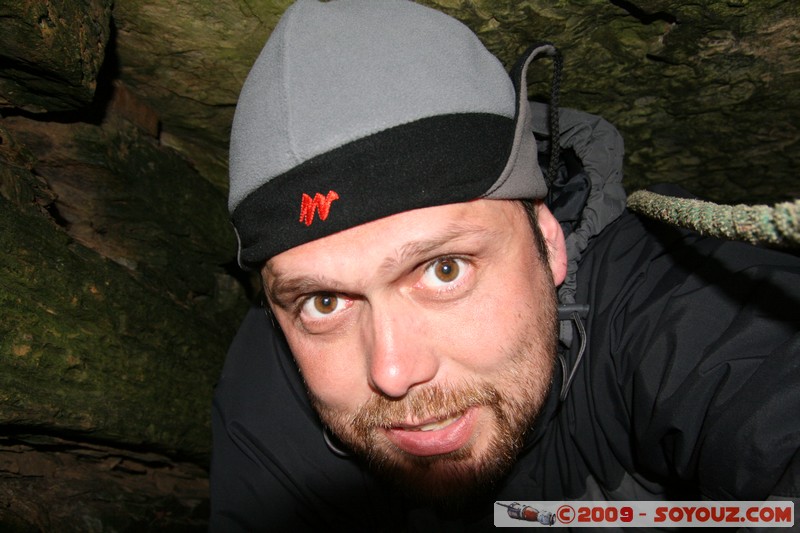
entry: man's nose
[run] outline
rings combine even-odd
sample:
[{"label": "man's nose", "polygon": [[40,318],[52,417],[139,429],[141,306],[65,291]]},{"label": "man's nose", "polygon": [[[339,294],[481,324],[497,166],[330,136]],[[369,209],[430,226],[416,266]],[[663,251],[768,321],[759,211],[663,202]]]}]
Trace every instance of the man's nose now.
[{"label": "man's nose", "polygon": [[393,398],[399,398],[407,394],[412,387],[431,381],[435,376],[439,368],[439,361],[434,339],[429,338],[423,317],[411,310],[378,310],[373,307],[371,329],[371,341],[368,345],[369,353],[369,375],[370,385],[378,392]]}]

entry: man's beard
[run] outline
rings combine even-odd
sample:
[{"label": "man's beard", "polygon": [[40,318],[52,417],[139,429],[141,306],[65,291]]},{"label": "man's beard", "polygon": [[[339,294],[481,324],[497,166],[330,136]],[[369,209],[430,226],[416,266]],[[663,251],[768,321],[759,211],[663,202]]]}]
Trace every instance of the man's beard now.
[{"label": "man's beard", "polygon": [[[533,424],[548,394],[556,354],[557,326],[555,290],[550,284],[535,310],[531,310],[530,328],[520,332],[514,343],[502,349],[506,366],[489,380],[476,376],[470,381],[422,386],[413,389],[404,397],[397,399],[375,394],[355,412],[342,413],[326,405],[309,392],[312,403],[326,426],[378,475],[403,489],[413,498],[435,504],[457,504],[492,486],[502,478],[512,467],[524,442],[526,433]],[[491,413],[492,422],[481,430],[491,433],[487,446],[477,451],[472,441],[452,452],[433,456],[416,456],[400,450],[389,441],[382,431],[410,420],[441,420],[460,415],[474,406]]]}]

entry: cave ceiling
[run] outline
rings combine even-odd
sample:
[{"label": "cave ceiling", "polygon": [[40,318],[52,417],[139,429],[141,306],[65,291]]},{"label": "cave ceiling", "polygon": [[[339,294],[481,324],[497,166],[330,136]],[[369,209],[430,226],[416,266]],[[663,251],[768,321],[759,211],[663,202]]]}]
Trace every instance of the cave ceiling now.
[{"label": "cave ceiling", "polygon": [[[0,391],[0,530],[40,531],[40,523],[81,524],[65,531],[83,531],[87,522],[127,524],[117,530],[137,531],[158,516],[194,523],[202,512],[211,432],[208,405],[229,344],[245,311],[258,300],[258,280],[236,267],[236,242],[226,209],[228,137],[237,97],[250,66],[290,1],[286,0],[0,0]],[[465,22],[508,67],[532,43],[551,40],[565,56],[560,104],[603,116],[621,131],[626,143],[625,180],[629,192],[659,182],[675,182],[696,195],[721,202],[770,203],[800,196],[800,19],[800,3],[795,0],[581,0],[423,0]],[[529,73],[529,96],[546,101],[552,78],[546,59]]]},{"label": "cave ceiling", "polygon": [[[547,39],[557,45],[565,57],[561,104],[599,114],[619,127],[626,141],[626,181],[630,190],[663,181],[677,182],[696,194],[720,201],[768,201],[800,196],[800,183],[793,170],[800,161],[800,4],[794,1],[765,1],[589,0],[582,2],[531,0],[424,0],[427,4],[452,14],[474,29],[490,50],[508,66],[531,43]],[[250,66],[289,1],[223,0],[218,1],[158,0],[88,0],[84,2],[27,1],[5,10],[15,11],[17,29],[1,37],[7,68],[0,83],[0,105],[36,114],[80,110],[116,90],[119,110],[166,146],[176,149],[209,181],[224,191],[226,185],[227,141],[238,92]],[[544,64],[530,75],[530,95],[541,100],[547,95],[550,71]]]}]

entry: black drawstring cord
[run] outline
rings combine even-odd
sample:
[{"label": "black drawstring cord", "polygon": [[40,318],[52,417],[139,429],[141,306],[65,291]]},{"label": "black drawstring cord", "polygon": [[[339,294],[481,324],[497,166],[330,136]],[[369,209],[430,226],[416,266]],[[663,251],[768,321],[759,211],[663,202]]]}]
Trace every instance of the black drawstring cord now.
[{"label": "black drawstring cord", "polygon": [[327,446],[331,452],[338,456],[344,458],[348,458],[352,455],[347,451],[338,446],[334,441],[337,440],[330,433],[326,427],[323,427],[322,432],[324,441]]},{"label": "black drawstring cord", "polygon": [[587,334],[584,326],[582,316],[588,316],[589,306],[582,304],[559,305],[559,320],[563,321],[568,320],[575,324],[580,340],[580,345],[576,359],[571,369],[568,370],[566,361],[563,354],[559,353],[558,358],[562,371],[562,385],[559,397],[561,401],[565,400],[576,374],[586,349],[587,343]]},{"label": "black drawstring cord", "polygon": [[549,110],[550,128],[550,153],[547,177],[548,190],[551,188],[556,179],[560,161],[560,155],[561,149],[559,139],[560,134],[559,119],[559,109],[560,89],[563,67],[563,56],[553,45],[552,49],[553,69],[553,76],[551,84],[551,89]]}]

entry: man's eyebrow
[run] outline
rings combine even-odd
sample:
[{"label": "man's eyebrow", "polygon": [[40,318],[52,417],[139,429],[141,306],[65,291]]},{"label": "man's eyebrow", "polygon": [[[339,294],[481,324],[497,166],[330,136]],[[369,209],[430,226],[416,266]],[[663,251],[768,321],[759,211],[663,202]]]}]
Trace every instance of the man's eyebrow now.
[{"label": "man's eyebrow", "polygon": [[323,291],[336,292],[335,288],[336,282],[321,275],[296,277],[277,272],[267,266],[266,268],[272,278],[271,282],[265,281],[265,290],[270,301],[275,304],[284,309],[290,307],[292,301],[296,299],[300,295]]},{"label": "man's eyebrow", "polygon": [[427,238],[409,242],[402,245],[397,251],[395,256],[387,258],[379,268],[383,271],[389,271],[407,263],[421,259],[426,259],[432,254],[456,241],[478,237],[483,239],[494,240],[498,235],[498,231],[490,230],[481,225],[464,222],[452,222],[442,232]]}]

